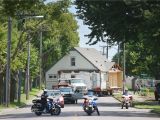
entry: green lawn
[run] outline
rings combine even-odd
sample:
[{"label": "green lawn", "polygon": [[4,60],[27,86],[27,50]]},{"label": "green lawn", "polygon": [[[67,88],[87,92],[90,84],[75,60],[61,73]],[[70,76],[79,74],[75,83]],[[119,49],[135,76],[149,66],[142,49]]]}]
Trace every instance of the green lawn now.
[{"label": "green lawn", "polygon": [[[17,100],[13,101],[15,102],[10,103],[9,107],[15,108],[13,107],[19,107],[23,106],[27,103],[26,96],[23,92],[21,95],[21,101],[19,104]],[[29,99],[33,99],[40,91],[40,90],[36,88],[32,88],[32,92],[31,90],[29,94]],[[0,112],[2,108],[3,109],[6,107],[4,105],[0,105]]]},{"label": "green lawn", "polygon": [[144,109],[151,109],[151,112],[158,113],[160,114],[160,105],[156,104],[157,105],[149,105],[147,101],[146,103],[144,102],[142,103],[137,103],[135,104],[135,108]]}]

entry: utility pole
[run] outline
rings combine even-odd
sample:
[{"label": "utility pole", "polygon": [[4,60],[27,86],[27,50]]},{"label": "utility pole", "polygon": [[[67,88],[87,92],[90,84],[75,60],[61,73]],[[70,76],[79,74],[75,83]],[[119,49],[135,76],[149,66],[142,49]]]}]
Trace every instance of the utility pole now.
[{"label": "utility pole", "polygon": [[109,47],[107,42],[106,51],[106,57],[108,60],[108,49]]},{"label": "utility pole", "polygon": [[110,46],[108,44],[108,40],[106,40],[107,45],[105,46],[99,46],[103,48],[103,53],[101,54],[105,55],[105,47],[106,49],[106,57],[108,60],[108,50]]},{"label": "utility pole", "polygon": [[27,60],[27,68],[26,81],[26,100],[30,99],[29,98],[29,89],[30,85],[29,87],[30,75],[30,31],[28,34],[27,43],[28,41],[27,46],[27,53],[28,51]]},{"label": "utility pole", "polygon": [[99,46],[102,47],[103,50],[102,55],[105,55],[105,50],[106,46]]},{"label": "utility pole", "polygon": [[118,64],[119,66],[120,64],[120,45],[118,41],[118,62],[117,60]]},{"label": "utility pole", "polygon": [[[124,40],[124,43],[123,43],[123,94],[125,92],[125,75],[126,73],[125,73],[125,68],[127,67],[125,66],[125,59],[127,58],[125,57],[125,40]],[[125,38],[124,38],[125,39]]]},{"label": "utility pole", "polygon": [[[25,82],[26,88],[25,90],[26,94],[26,100],[30,99],[29,98],[30,84],[30,39],[31,41],[30,31],[28,31],[27,42],[28,40],[27,47],[28,48],[27,51],[28,52],[27,59],[27,67],[26,80],[26,84]],[[27,16],[27,17],[23,19],[27,20],[26,19],[36,18],[40,19],[38,18],[42,18],[45,16]]]},{"label": "utility pole", "polygon": [[40,32],[40,64],[39,68],[40,70],[39,83],[39,88],[41,91],[42,83],[42,27],[41,25]]},{"label": "utility pole", "polygon": [[5,101],[6,104],[6,107],[8,107],[10,103],[10,61],[11,47],[11,31],[12,21],[11,17],[8,17],[8,33],[7,48],[7,58],[6,73],[6,94],[5,99],[6,103]]}]

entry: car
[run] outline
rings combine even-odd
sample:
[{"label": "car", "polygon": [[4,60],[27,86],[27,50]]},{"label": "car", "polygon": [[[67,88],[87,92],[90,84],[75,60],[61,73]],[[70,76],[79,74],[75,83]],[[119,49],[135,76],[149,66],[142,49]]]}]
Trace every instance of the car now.
[{"label": "car", "polygon": [[69,87],[59,87],[59,89],[61,92],[64,98],[64,102],[70,102],[74,104],[75,103],[77,103],[77,97],[76,99],[74,91],[72,87],[68,86]]},{"label": "car", "polygon": [[61,107],[62,108],[64,108],[64,97],[62,95],[60,90],[46,90],[47,94],[48,97],[52,97],[54,101],[58,103]]},{"label": "car", "polygon": [[155,86],[155,92],[154,90],[155,99],[157,102],[160,98],[160,83],[157,83]]}]

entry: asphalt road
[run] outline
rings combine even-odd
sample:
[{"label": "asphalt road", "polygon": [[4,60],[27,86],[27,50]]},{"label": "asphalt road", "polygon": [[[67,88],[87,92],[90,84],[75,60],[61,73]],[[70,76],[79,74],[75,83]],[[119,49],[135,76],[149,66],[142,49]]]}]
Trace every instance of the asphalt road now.
[{"label": "asphalt road", "polygon": [[44,114],[41,116],[37,116],[33,113],[32,113],[30,109],[31,105],[26,106],[25,108],[21,108],[9,110],[6,110],[0,113],[0,119],[9,120],[55,120],[53,119],[60,120],[160,120],[160,116],[157,115],[153,113],[150,113],[150,110],[142,109],[128,108],[130,109],[121,109],[120,103],[118,101],[111,97],[99,97],[97,101],[99,110],[101,115],[99,116],[97,116],[96,112],[89,116],[83,111],[81,104],[82,104],[82,100],[80,100],[79,99],[78,104],[66,104],[64,109],[63,107],[60,115],[58,116],[52,116],[49,114]]}]

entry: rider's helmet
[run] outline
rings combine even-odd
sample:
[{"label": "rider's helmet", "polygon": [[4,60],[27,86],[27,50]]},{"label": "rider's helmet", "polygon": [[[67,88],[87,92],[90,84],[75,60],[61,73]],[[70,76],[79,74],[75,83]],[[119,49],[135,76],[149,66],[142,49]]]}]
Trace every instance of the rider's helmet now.
[{"label": "rider's helmet", "polygon": [[128,88],[125,88],[124,94],[127,95],[128,95]]},{"label": "rider's helmet", "polygon": [[44,98],[48,97],[47,93],[47,89],[44,89],[43,92],[42,97],[46,97]]},{"label": "rider's helmet", "polygon": [[47,93],[47,89],[44,89],[43,92],[46,93]]}]

